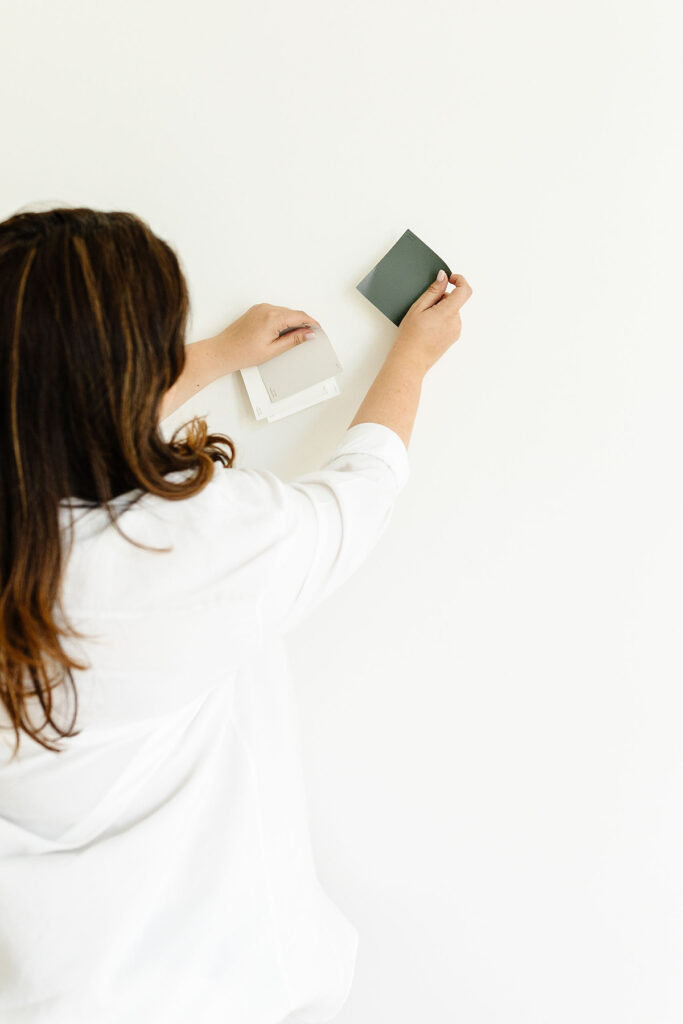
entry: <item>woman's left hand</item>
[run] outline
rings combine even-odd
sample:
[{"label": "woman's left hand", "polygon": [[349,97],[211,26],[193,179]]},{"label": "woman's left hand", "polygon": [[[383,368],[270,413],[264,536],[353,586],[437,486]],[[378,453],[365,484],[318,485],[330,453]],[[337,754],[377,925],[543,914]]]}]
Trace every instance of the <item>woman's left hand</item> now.
[{"label": "woman's left hand", "polygon": [[[322,330],[318,321],[303,311],[261,303],[251,307],[239,318],[217,335],[185,346],[185,364],[180,376],[162,398],[160,410],[160,421],[166,418],[200,390],[218,378],[231,372],[259,365],[305,340],[309,325]],[[280,336],[281,331],[289,332]]]},{"label": "woman's left hand", "polygon": [[[308,330],[322,327],[318,321],[303,311],[261,303],[251,307],[240,317],[224,329],[216,338],[216,346],[225,362],[227,372],[259,365],[306,340]],[[289,332],[281,335],[284,330]]]}]

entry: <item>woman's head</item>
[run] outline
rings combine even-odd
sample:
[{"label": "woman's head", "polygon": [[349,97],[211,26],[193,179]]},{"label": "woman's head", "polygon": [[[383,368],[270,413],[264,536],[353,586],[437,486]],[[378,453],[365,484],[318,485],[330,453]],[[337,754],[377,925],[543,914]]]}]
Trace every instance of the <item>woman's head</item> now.
[{"label": "woman's head", "polygon": [[[175,252],[138,217],[126,212],[61,207],[37,212],[20,212],[0,223],[0,697],[18,736],[21,727],[49,750],[24,717],[26,695],[37,698],[47,719],[61,736],[70,735],[50,721],[51,689],[48,659],[73,682],[71,668],[85,668],[62,653],[57,637],[61,631],[53,617],[59,597],[63,561],[59,502],[70,497],[106,506],[112,524],[119,529],[110,499],[132,491],[178,500],[198,492],[211,480],[215,460],[229,467],[235,455],[231,440],[223,435],[209,434],[204,420],[192,419],[187,436],[178,441],[179,427],[167,443],[159,433],[161,399],[182,372],[185,359],[185,332],[189,308],[186,284]],[[177,470],[193,470],[181,480],[169,481],[165,476]],[[25,691],[25,676],[33,686]]]}]

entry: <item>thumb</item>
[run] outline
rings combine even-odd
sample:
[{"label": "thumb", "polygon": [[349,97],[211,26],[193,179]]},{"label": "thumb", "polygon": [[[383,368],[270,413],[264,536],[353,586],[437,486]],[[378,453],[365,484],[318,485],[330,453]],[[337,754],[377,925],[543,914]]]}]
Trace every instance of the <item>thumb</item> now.
[{"label": "thumb", "polygon": [[440,269],[436,278],[425,291],[414,303],[412,308],[419,310],[424,310],[434,305],[442,296],[447,286],[449,278],[444,270]]},{"label": "thumb", "polygon": [[310,339],[315,337],[315,332],[305,325],[301,327],[283,334],[277,339],[283,350],[293,347]]}]

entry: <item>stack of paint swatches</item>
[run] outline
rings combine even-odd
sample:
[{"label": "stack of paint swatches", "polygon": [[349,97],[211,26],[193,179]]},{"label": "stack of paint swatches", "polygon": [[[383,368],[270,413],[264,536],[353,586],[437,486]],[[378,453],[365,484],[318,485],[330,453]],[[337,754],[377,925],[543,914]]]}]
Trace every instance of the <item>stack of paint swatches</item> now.
[{"label": "stack of paint swatches", "polygon": [[336,375],[342,372],[342,366],[325,332],[320,328],[313,326],[314,337],[296,345],[258,366],[240,370],[256,418],[273,422],[340,394]]}]

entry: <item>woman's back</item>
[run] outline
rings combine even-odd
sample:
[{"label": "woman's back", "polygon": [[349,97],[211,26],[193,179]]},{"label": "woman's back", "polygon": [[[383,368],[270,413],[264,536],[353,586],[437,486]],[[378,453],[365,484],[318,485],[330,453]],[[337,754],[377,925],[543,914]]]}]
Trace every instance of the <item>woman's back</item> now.
[{"label": "woman's back", "polygon": [[[63,606],[70,623],[93,639],[69,640],[69,651],[93,667],[76,674],[79,733],[56,755],[23,735],[20,754],[0,769],[0,1020],[23,1022],[175,1020],[273,1022],[299,1010],[301,1020],[322,1020],[334,1014],[349,993],[358,934],[319,886],[310,843],[297,726],[283,636],[354,572],[382,536],[409,468],[402,439],[382,424],[364,423],[351,427],[325,467],[286,485],[270,472],[217,467],[209,485],[187,500],[171,502],[149,493],[119,515],[119,526],[133,540],[173,551],[158,553],[134,546],[113,528],[102,508],[80,508],[66,500],[59,509],[64,530],[74,514],[74,541],[64,575]],[[64,690],[62,721],[70,719]],[[114,501],[124,507],[131,494]]]}]

